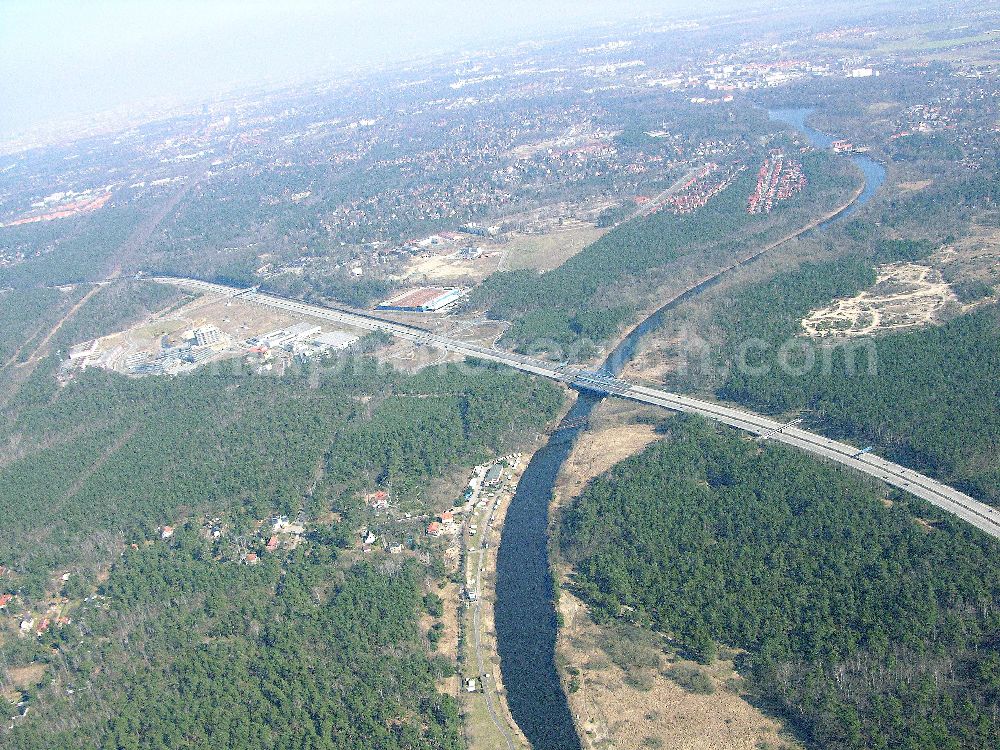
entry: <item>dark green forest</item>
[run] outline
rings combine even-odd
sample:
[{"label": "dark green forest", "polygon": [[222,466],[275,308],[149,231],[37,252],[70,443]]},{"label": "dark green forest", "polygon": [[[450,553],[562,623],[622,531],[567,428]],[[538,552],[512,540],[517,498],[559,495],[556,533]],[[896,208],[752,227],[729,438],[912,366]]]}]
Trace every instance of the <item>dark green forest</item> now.
[{"label": "dark green forest", "polygon": [[[184,297],[174,288],[151,283],[122,280],[103,286],[63,324],[49,342],[50,349],[56,350],[113,332]],[[53,288],[11,289],[0,292],[0,369],[29,358],[56,324],[61,319],[95,287],[87,283],[62,290]]]},{"label": "dark green forest", "polygon": [[599,477],[562,513],[559,548],[575,569],[574,585],[589,602],[598,620],[623,617],[674,635],[682,649],[705,662],[714,659],[716,643],[747,650],[738,666],[760,698],[783,711],[817,748],[919,748],[988,749],[1000,745],[1000,547],[995,540],[913,498],[881,486],[778,445],[750,441],[691,417],[667,421],[665,439]]},{"label": "dark green forest", "polygon": [[[1000,312],[994,304],[952,319],[945,325],[860,339],[823,342],[799,337],[801,318],[835,298],[853,295],[875,283],[875,264],[921,258],[933,247],[930,242],[881,242],[873,254],[853,255],[825,263],[809,263],[760,283],[746,285],[713,306],[714,326],[721,334],[720,345],[711,351],[711,371],[716,373],[715,394],[773,413],[805,411],[811,422],[837,436],[880,446],[888,456],[994,503],[1000,502],[1000,470],[993,459],[1000,441]],[[679,388],[704,386],[708,381],[695,374],[671,382]],[[757,342],[743,357],[741,348],[747,341]]]},{"label": "dark green forest", "polygon": [[[365,521],[359,493],[389,486],[397,504],[426,511],[428,481],[514,446],[555,416],[563,399],[557,386],[490,365],[441,366],[406,376],[369,358],[348,356],[316,361],[275,378],[250,374],[238,363],[214,364],[182,377],[131,379],[92,368],[60,384],[57,355],[27,366],[8,365],[0,417],[0,564],[14,571],[0,582],[0,592],[16,592],[14,626],[21,607],[42,612],[59,584],[52,572],[72,571],[62,590],[70,599],[71,623],[54,623],[39,639],[4,637],[0,643],[4,695],[11,692],[6,670],[45,666],[43,682],[19,693],[29,713],[0,737],[0,746],[13,749],[292,748],[447,750],[464,746],[457,702],[437,691],[436,681],[455,669],[450,660],[427,656],[433,650],[418,620],[434,598],[424,590],[440,573],[438,560],[419,566],[411,556],[361,561],[352,548]],[[173,289],[127,283],[103,286],[52,336],[50,351],[118,329],[180,297]],[[34,352],[40,339],[91,287],[71,292],[8,292],[2,298],[6,357]],[[257,565],[240,564],[246,550],[261,549],[254,519],[301,514],[311,522],[303,544],[291,552],[263,555]],[[217,539],[206,533],[201,514],[220,517],[228,531]],[[182,523],[170,541],[159,541],[158,526]]]},{"label": "dark green forest", "polygon": [[83,297],[86,292],[82,287],[69,292],[61,292],[57,289],[21,290],[10,289],[0,293],[0,369],[28,358],[34,350],[33,343],[37,345],[63,314]]},{"label": "dark green forest", "polygon": [[302,549],[281,561],[271,557],[256,567],[215,561],[210,541],[186,527],[172,539],[125,552],[96,598],[74,612],[74,625],[55,629],[33,657],[49,665],[53,688],[30,702],[33,711],[0,741],[9,750],[178,750],[182,749],[285,750],[456,750],[463,746],[457,702],[436,690],[435,680],[453,669],[447,661],[429,659],[417,624],[422,606],[419,567],[411,562],[389,568],[368,563],[343,565],[338,547],[324,542],[321,527]]},{"label": "dark green forest", "polygon": [[[233,512],[261,518],[272,512],[318,511],[354,497],[354,492],[391,482],[397,494],[417,496],[427,478],[513,443],[528,429],[541,428],[557,411],[562,399],[557,386],[491,366],[431,368],[407,377],[369,359],[348,360],[327,369],[303,369],[279,379],[242,373],[237,364],[205,368],[185,377],[130,379],[90,369],[64,387],[57,386],[49,367],[40,367],[9,402],[0,444],[17,439],[21,454],[0,469],[0,508],[5,522],[0,526],[0,562],[24,574],[39,575],[74,560],[92,547],[113,548],[123,539],[143,538],[184,511]],[[318,468],[322,468],[323,481],[307,494]]]},{"label": "dark green forest", "polygon": [[3,240],[10,247],[24,248],[29,256],[25,261],[3,268],[2,285],[25,289],[34,287],[95,281],[107,277],[116,264],[122,262],[129,248],[128,242],[149,217],[152,208],[141,209],[133,205],[110,205],[97,212],[56,222],[40,222],[6,230]]}]

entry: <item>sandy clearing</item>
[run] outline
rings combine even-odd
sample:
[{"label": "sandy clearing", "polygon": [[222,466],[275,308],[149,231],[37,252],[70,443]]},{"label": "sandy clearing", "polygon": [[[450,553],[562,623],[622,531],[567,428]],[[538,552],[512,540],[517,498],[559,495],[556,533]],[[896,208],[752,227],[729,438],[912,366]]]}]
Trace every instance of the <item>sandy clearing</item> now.
[{"label": "sandy clearing", "polygon": [[841,336],[853,337],[870,335],[878,331],[897,330],[930,325],[939,321],[946,306],[957,303],[957,298],[937,269],[912,263],[895,263],[879,267],[876,285],[853,297],[835,300],[828,306],[811,312],[801,322],[804,334],[811,337]]},{"label": "sandy clearing", "polygon": [[20,667],[7,668],[7,680],[14,688],[22,690],[35,686],[43,679],[46,670],[46,666],[39,662]]},{"label": "sandy clearing", "polygon": [[924,180],[919,180],[907,182],[902,182],[897,185],[898,189],[903,192],[915,192],[929,187],[935,181],[932,179],[926,179]]},{"label": "sandy clearing", "polygon": [[460,280],[469,283],[476,283],[480,281],[496,269],[497,261],[496,257],[482,257],[475,259],[462,259],[454,255],[445,255],[420,258],[415,258],[411,264],[400,278],[412,283],[455,282]]}]

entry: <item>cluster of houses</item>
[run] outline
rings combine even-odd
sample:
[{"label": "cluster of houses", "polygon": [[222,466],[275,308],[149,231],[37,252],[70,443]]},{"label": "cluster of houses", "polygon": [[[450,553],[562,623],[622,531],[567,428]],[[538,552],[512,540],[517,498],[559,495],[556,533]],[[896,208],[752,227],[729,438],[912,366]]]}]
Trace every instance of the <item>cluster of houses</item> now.
[{"label": "cluster of houses", "polygon": [[[272,554],[281,549],[294,549],[303,541],[306,530],[306,524],[300,520],[293,522],[286,516],[273,516],[268,523],[262,524],[261,530],[270,527],[267,541],[263,548],[263,553]],[[242,553],[241,560],[244,564],[255,565],[259,563],[261,553],[247,550]]]},{"label": "cluster of houses", "polygon": [[723,168],[715,162],[710,162],[702,168],[682,186],[680,190],[665,200],[664,208],[669,208],[673,214],[688,214],[706,205],[712,198],[720,193],[733,183],[740,173],[746,169],[746,165],[739,163],[735,163]]},{"label": "cluster of houses", "polygon": [[[426,526],[426,533],[431,537],[450,536],[457,536],[461,529],[459,516],[484,508],[487,502],[486,498],[481,497],[482,493],[497,488],[502,482],[508,466],[517,466],[520,459],[520,453],[504,456],[495,461],[475,467],[471,478],[463,494],[464,503],[440,514]],[[479,531],[475,525],[470,525],[469,534],[473,536]]]},{"label": "cluster of houses", "polygon": [[[49,631],[52,626],[59,627],[71,624],[72,620],[64,614],[66,606],[70,603],[66,597],[58,596],[50,600],[46,609],[43,613],[36,614],[25,611],[19,624],[19,634],[24,637],[31,636],[40,636]],[[0,610],[4,610],[14,602],[15,596],[9,593],[0,595]],[[69,579],[70,574],[66,573],[60,578],[64,582]]]},{"label": "cluster of houses", "polygon": [[804,188],[807,182],[801,162],[793,159],[786,158],[781,150],[774,150],[760,167],[755,188],[748,198],[747,212],[752,215],[762,213],[767,214],[771,212],[775,202],[789,199]]},{"label": "cluster of houses", "polygon": [[[260,563],[261,555],[274,553],[280,549],[294,549],[303,541],[307,526],[303,520],[290,521],[287,516],[274,516],[267,520],[258,522],[258,528],[254,537],[249,539],[240,538],[236,540],[239,550],[239,561],[244,564],[253,565]],[[225,533],[225,525],[220,517],[205,519],[201,527],[201,533],[206,539],[219,540]],[[173,525],[165,525],[159,529],[160,539],[167,540],[174,536],[177,528]]]}]

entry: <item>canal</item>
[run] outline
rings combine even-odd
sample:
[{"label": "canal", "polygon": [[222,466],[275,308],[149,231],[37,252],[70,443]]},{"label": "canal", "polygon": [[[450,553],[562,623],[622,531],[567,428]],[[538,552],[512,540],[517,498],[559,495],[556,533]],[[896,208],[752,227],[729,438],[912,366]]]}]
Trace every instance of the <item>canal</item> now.
[{"label": "canal", "polygon": [[[536,452],[522,476],[506,516],[498,552],[495,615],[498,651],[509,708],[516,722],[535,750],[580,750],[581,745],[554,662],[557,626],[548,553],[548,512],[555,482],[581,426],[555,431],[543,448]],[[720,281],[731,268],[691,288],[646,318],[611,352],[601,368],[606,374],[617,375],[634,355],[643,336],[661,326],[666,313]],[[820,227],[851,215],[874,195],[885,179],[885,167],[861,153],[850,156],[864,174],[865,188],[854,201]],[[770,110],[768,118],[788,124],[803,132],[815,148],[828,148],[835,138],[805,125],[810,108]],[[603,398],[584,391],[563,421],[581,423]]]}]

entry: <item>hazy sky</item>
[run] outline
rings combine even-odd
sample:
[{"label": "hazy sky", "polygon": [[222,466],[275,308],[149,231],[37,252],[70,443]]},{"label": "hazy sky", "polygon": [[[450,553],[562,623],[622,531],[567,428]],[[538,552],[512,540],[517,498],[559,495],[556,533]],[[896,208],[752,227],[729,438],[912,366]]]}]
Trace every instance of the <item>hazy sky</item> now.
[{"label": "hazy sky", "polygon": [[399,59],[421,51],[484,41],[488,37],[511,36],[623,18],[630,14],[681,6],[703,8],[705,4],[671,0],[509,0],[485,2],[453,0],[327,0],[242,0],[0,0],[0,135],[28,131],[47,121],[102,111],[159,96],[198,101],[225,88],[262,81],[284,82],[356,62]]}]

